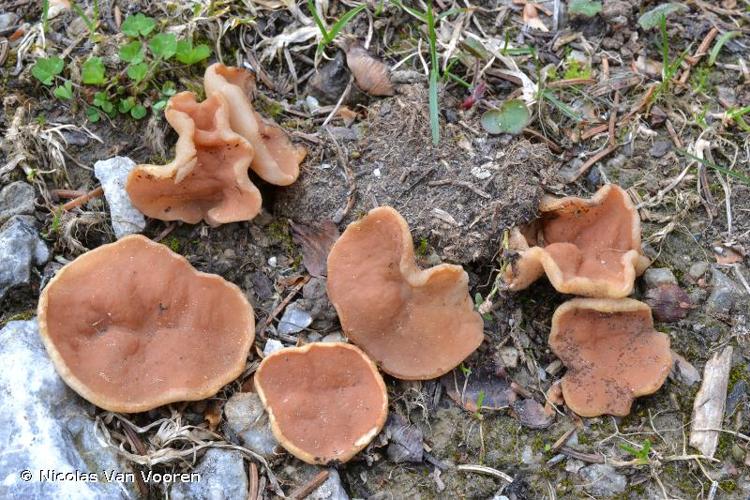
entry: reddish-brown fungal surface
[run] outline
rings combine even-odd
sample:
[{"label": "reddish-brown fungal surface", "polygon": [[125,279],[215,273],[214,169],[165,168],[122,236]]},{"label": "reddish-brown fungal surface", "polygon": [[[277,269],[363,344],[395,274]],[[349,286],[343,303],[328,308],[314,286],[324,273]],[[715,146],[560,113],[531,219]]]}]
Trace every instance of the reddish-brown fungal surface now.
[{"label": "reddish-brown fungal surface", "polygon": [[460,266],[444,264],[423,270],[416,266],[412,239],[406,222],[394,208],[380,207],[370,211],[366,216],[350,225],[332,248],[328,258],[328,294],[337,311],[346,336],[376,361],[383,371],[398,378],[410,380],[429,379],[439,377],[458,365],[480,345],[483,339],[483,320],[474,309],[468,290],[468,276]]},{"label": "reddish-brown fungal surface", "polygon": [[299,166],[306,155],[306,148],[292,143],[282,128],[271,120],[264,118],[254,110],[250,96],[254,92],[255,84],[253,75],[242,68],[229,67],[216,63],[207,68],[204,77],[204,85],[207,96],[221,95],[229,105],[229,118],[232,129],[253,145],[255,152],[251,167],[261,178],[270,183],[283,186],[293,183],[299,175]]},{"label": "reddish-brown fungal surface", "polygon": [[252,308],[239,288],[218,276],[198,272],[183,258],[162,245],[137,235],[127,237],[84,254],[61,269],[44,289],[39,300],[38,315],[42,339],[58,372],[65,382],[84,398],[106,410],[124,412],[142,412],[171,402],[206,399],[241,374],[254,338],[254,316]]},{"label": "reddish-brown fungal surface", "polygon": [[267,410],[273,433],[283,447],[299,459],[312,464],[342,463],[347,461],[371,442],[384,425],[389,410],[386,387],[373,362],[357,347],[344,343],[312,343],[302,347],[281,349],[265,358],[255,374],[254,383],[260,397]]},{"label": "reddish-brown fungal surface", "polygon": [[565,404],[580,416],[590,417],[606,414],[622,416],[629,414],[633,400],[637,397],[653,393],[659,389],[664,382],[672,366],[669,337],[654,330],[651,310],[646,304],[630,299],[574,299],[561,305],[554,313],[549,341],[550,347],[568,369],[561,383]]},{"label": "reddish-brown fungal surface", "polygon": [[522,230],[517,229],[512,232],[509,248],[517,252],[518,257],[508,268],[504,277],[509,289],[518,290],[525,288],[545,273],[554,287],[560,292],[591,297],[624,297],[632,293],[635,277],[641,274],[649,264],[649,260],[641,253],[641,232],[639,216],[626,192],[616,185],[608,184],[601,188],[590,200],[573,197],[555,198],[545,198],[540,205],[541,218]]},{"label": "reddish-brown fungal surface", "polygon": [[127,185],[127,191],[134,205],[147,216],[162,220],[179,220],[194,224],[204,219],[210,225],[253,219],[259,211],[261,204],[261,194],[249,179],[247,171],[253,156],[253,146],[230,128],[227,103],[220,95],[211,96],[200,104],[195,101],[195,94],[184,92],[171,97],[165,113],[167,120],[179,136],[174,160],[166,165],[138,165],[130,174]]}]

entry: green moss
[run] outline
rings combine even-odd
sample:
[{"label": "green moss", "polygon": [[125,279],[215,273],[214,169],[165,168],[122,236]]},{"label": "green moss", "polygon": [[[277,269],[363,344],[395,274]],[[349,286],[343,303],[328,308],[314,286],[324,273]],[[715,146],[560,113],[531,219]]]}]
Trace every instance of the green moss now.
[{"label": "green moss", "polygon": [[8,323],[12,321],[24,321],[32,319],[35,316],[36,312],[33,308],[28,310],[22,311],[9,316],[0,321],[0,328],[4,327]]},{"label": "green moss", "polygon": [[737,484],[735,480],[731,480],[720,481],[719,486],[724,492],[729,493],[735,492],[737,488]]},{"label": "green moss", "polygon": [[172,236],[163,240],[162,239],[162,243],[172,250],[172,251],[176,253],[180,253],[181,247],[181,242],[176,236]]},{"label": "green moss", "polygon": [[273,244],[281,245],[289,256],[293,256],[297,254],[296,250],[289,226],[288,221],[284,219],[277,219],[267,226],[267,233]]},{"label": "green moss", "polygon": [[750,384],[750,374],[743,364],[738,364],[732,368],[731,368],[729,376],[729,389],[733,388],[736,383],[742,380]]},{"label": "green moss", "polygon": [[259,94],[253,103],[257,110],[263,115],[274,119],[275,120],[279,118],[283,114],[284,110],[283,106],[278,102],[263,95]]},{"label": "green moss", "polygon": [[568,58],[565,63],[564,79],[568,80],[571,79],[585,79],[591,77],[591,70],[590,66],[586,65],[575,59]]}]

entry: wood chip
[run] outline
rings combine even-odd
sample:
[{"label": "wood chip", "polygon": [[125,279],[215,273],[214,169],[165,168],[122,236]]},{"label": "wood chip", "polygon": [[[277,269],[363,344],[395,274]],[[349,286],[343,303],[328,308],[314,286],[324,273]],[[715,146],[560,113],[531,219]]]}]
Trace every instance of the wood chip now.
[{"label": "wood chip", "polygon": [[722,426],[726,402],[727,392],[733,348],[727,345],[721,353],[715,353],[706,364],[704,371],[704,380],[694,400],[690,438],[689,444],[696,448],[705,456],[713,458],[718,444],[719,432]]}]

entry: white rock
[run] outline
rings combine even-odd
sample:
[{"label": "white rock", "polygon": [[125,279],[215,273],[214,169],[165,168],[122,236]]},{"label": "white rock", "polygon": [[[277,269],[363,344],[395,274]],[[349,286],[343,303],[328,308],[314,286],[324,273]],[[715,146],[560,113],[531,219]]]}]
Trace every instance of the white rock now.
[{"label": "white rock", "polygon": [[284,348],[284,345],[279,341],[275,339],[269,339],[266,343],[264,347],[263,352],[264,356],[268,356],[273,353]]},{"label": "white rock", "polygon": [[34,220],[32,216],[17,215],[8,220],[0,229],[0,299],[2,299],[8,291],[15,287],[28,284],[30,279],[31,269],[35,266],[45,263],[49,258],[49,252],[45,243],[39,236],[34,225]]},{"label": "white rock", "polygon": [[295,303],[287,307],[279,322],[277,330],[281,334],[291,334],[299,332],[310,326],[313,320],[312,316],[306,311],[302,309]]},{"label": "white rock", "polygon": [[[41,341],[36,320],[9,322],[0,332],[0,377],[0,455],[0,498],[13,499],[53,498],[59,500],[136,498],[132,483],[107,482],[102,471],[131,472],[118,463],[116,451],[106,446],[95,432],[94,421],[89,414],[90,406],[65,385],[56,372]],[[40,481],[40,471],[54,471],[65,474],[69,473],[96,474],[98,482],[66,481]],[[21,477],[21,471],[30,471],[31,479],[27,481]]]},{"label": "white rock", "polygon": [[229,428],[237,435],[242,445],[267,459],[274,458],[278,443],[272,433],[269,421],[260,398],[256,393],[244,392],[238,392],[233,395],[224,406],[224,412]]},{"label": "white rock", "polygon": [[98,161],[94,166],[94,174],[101,183],[110,211],[114,232],[118,239],[130,234],[140,233],[146,226],[144,215],[133,206],[125,188],[128,176],[136,165],[129,157],[114,157],[107,160]]},{"label": "white rock", "polygon": [[172,488],[170,497],[174,500],[228,500],[243,499],[247,497],[248,487],[248,481],[242,456],[240,451],[212,448],[207,451],[193,471],[200,476],[200,480],[196,481],[176,483]]}]

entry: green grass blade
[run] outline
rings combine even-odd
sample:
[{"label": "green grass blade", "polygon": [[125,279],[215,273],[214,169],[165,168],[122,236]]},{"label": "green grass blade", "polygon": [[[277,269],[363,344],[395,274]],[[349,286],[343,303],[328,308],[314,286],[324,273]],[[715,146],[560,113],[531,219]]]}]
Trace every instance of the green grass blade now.
[{"label": "green grass blade", "polygon": [[391,4],[395,5],[406,12],[419,20],[424,23],[428,23],[426,14],[403,4],[400,0],[391,0]]},{"label": "green grass blade", "polygon": [[731,31],[721,35],[717,40],[714,46],[710,52],[708,64],[711,66],[714,65],[721,49],[728,41],[742,34],[738,31]]},{"label": "green grass blade", "polygon": [[698,157],[692,154],[685,150],[677,148],[677,151],[681,154],[689,158],[728,176],[733,177],[738,180],[746,184],[750,185],[750,177],[739,172],[734,171],[722,166],[713,163],[707,160]]},{"label": "green grass blade", "polygon": [[47,31],[48,26],[49,4],[49,0],[43,0],[42,3],[42,22],[43,32],[46,33]]},{"label": "green grass blade", "polygon": [[324,41],[327,43],[328,37],[328,32],[323,21],[320,16],[315,5],[314,0],[307,0],[308,7],[315,22],[321,32]]},{"label": "green grass blade", "polygon": [[569,106],[565,103],[558,99],[552,92],[548,90],[544,90],[542,94],[544,98],[554,105],[565,115],[577,122],[582,122],[582,117],[577,113]]},{"label": "green grass blade", "polygon": [[92,35],[96,32],[96,27],[93,21],[86,14],[75,2],[71,2],[71,7],[74,11],[84,22],[87,28]]},{"label": "green grass blade", "polygon": [[345,13],[332,27],[328,35],[328,42],[330,43],[347,24],[355,17],[366,8],[366,4],[362,4]]},{"label": "green grass blade", "polygon": [[438,89],[438,72],[437,37],[435,27],[435,19],[433,15],[432,4],[432,0],[428,0],[427,17],[428,31],[431,61],[429,87],[429,104],[430,124],[433,144],[437,145],[440,141],[439,116]]}]

